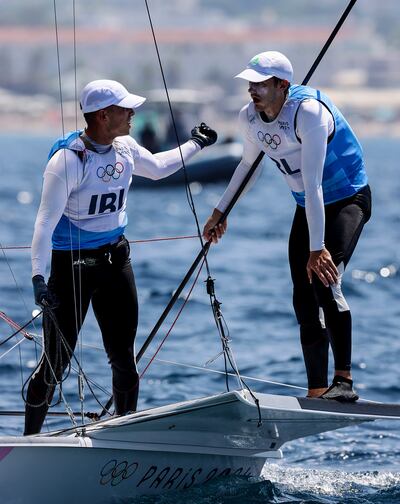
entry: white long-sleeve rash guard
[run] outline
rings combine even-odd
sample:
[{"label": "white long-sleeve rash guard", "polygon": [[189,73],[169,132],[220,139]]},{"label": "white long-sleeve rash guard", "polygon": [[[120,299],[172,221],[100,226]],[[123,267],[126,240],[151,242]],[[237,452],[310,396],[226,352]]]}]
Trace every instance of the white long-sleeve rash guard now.
[{"label": "white long-sleeve rash guard", "polygon": [[[322,186],[322,179],[326,153],[327,139],[334,129],[334,122],[331,114],[324,105],[314,99],[307,99],[300,103],[297,118],[297,127],[296,132],[301,141],[298,147],[301,151],[301,164],[300,168],[305,198],[306,213],[310,238],[310,250],[321,250],[324,246],[324,236],[325,216]],[[217,205],[217,209],[223,212],[226,208],[260,152],[260,146],[250,134],[246,109],[239,115],[239,124],[244,140],[242,159],[235,171],[225,192]],[[256,170],[246,187],[244,193],[252,187],[261,173],[262,164]],[[289,178],[285,176],[286,181],[290,187]]]},{"label": "white long-sleeve rash guard", "polygon": [[[73,189],[79,187],[82,177],[83,165],[76,153],[68,149],[62,149],[55,153],[48,163],[45,170],[41,201],[35,224],[31,253],[32,265],[32,277],[39,274],[45,276],[46,268],[51,250],[51,239],[55,228],[66,210],[69,198]],[[179,148],[154,154],[138,144],[131,136],[119,137],[131,149],[134,161],[134,169],[133,174],[156,180],[167,177],[180,169],[182,165],[181,152],[185,162],[192,158],[195,154],[201,150],[199,145],[195,142],[190,140]]]}]

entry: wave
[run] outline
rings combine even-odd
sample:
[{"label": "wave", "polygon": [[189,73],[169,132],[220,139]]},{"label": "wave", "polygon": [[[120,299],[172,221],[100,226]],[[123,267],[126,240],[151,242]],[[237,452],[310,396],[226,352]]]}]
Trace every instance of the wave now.
[{"label": "wave", "polygon": [[119,504],[273,504],[392,504],[399,502],[400,492],[400,474],[375,471],[367,472],[348,473],[337,471],[328,471],[310,470],[299,468],[284,468],[271,464],[266,464],[262,477],[257,479],[233,476],[215,480],[201,487],[194,487],[184,492],[172,492],[154,496],[146,496],[132,500],[127,500]]}]

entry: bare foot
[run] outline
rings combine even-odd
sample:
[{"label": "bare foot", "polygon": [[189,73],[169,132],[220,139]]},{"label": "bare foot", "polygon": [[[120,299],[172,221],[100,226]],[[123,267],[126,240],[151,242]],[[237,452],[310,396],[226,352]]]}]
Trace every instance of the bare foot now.
[{"label": "bare foot", "polygon": [[317,398],[321,396],[325,391],[326,393],[327,388],[323,387],[325,388],[321,388],[309,389],[308,391],[307,398]]}]

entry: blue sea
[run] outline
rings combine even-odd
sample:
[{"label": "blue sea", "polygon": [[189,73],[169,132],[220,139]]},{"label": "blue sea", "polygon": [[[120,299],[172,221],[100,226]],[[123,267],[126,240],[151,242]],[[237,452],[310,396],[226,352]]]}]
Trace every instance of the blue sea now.
[{"label": "blue sea", "polygon": [[[277,168],[267,163],[257,184],[237,205],[230,216],[228,233],[218,245],[212,246],[208,260],[238,366],[243,375],[260,379],[247,381],[254,391],[303,396],[306,382],[297,328],[291,305],[291,286],[287,258],[287,243],[294,203]],[[251,504],[255,503],[386,504],[400,502],[400,423],[382,421],[353,427],[291,442],[283,447],[284,459],[266,465],[261,479],[226,478],[185,492],[138,499],[138,503],[179,504]],[[371,137],[363,140],[368,172],[373,192],[373,217],[366,227],[345,276],[344,288],[354,319],[353,372],[356,387],[362,398],[378,401],[400,403],[400,196],[400,141]],[[129,223],[126,234],[132,241],[132,256],[139,294],[140,315],[137,351],[144,341],[199,251],[199,238],[135,242],[156,238],[196,236],[196,228],[183,186],[158,187],[156,182],[152,188],[134,188],[129,195]],[[30,245],[35,217],[39,202],[44,164],[51,138],[0,136],[0,280],[0,310],[21,325],[31,319],[35,307],[32,296],[29,249],[16,249],[12,247]],[[205,288],[206,273],[203,269],[188,301],[170,334],[142,379],[139,404],[141,409],[225,391],[225,376],[208,370],[223,370],[223,359],[218,357],[221,347]],[[21,388],[33,369],[40,349],[33,342],[15,337],[0,349],[0,409],[23,411]],[[105,402],[110,391],[110,372],[94,316],[90,313],[85,323],[77,355],[87,374],[102,390],[95,388],[100,400]],[[202,225],[224,189],[226,181],[212,184],[191,184],[198,220]],[[138,365],[143,371],[177,315],[175,309]],[[1,434],[18,435],[22,433],[23,417],[1,416]],[[72,408],[79,411],[76,372],[72,370],[63,390]],[[86,411],[98,411],[98,406],[86,388]],[[0,319],[0,341],[13,332],[7,323]],[[50,419],[47,428],[69,426],[68,419]],[[189,282],[175,308],[181,308],[190,287]],[[40,336],[40,321],[28,330]]]}]

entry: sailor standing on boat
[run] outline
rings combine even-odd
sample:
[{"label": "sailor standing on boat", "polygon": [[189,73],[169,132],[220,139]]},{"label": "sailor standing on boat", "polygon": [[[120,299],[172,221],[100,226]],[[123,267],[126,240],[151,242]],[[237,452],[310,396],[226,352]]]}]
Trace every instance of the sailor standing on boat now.
[{"label": "sailor standing on boat", "polygon": [[[136,108],[143,104],[145,98],[129,93],[123,85],[113,80],[98,80],[89,83],[82,91],[80,103],[87,125],[85,131],[75,132],[53,145],[45,171],[42,197],[35,225],[32,247],[32,270],[35,301],[44,308],[44,354],[29,383],[26,408],[25,435],[39,433],[54,393],[55,385],[70,362],[90,301],[101,330],[104,346],[112,368],[113,394],[116,415],[121,415],[136,410],[138,391],[138,375],[135,362],[134,349],[138,312],[136,288],[129,256],[129,244],[123,235],[127,222],[126,208],[128,191],[134,174],[153,179],[165,178],[181,168],[182,160],[187,161],[204,147],[213,144],[218,135],[203,123],[193,129],[191,139],[176,149],[153,155],[128,135]],[[52,248],[51,271],[47,286],[45,282],[46,266]]]},{"label": "sailor standing on boat", "polygon": [[[297,204],[289,241],[289,260],[293,285],[293,303],[300,330],[300,336],[308,380],[308,396],[351,402],[359,398],[352,389],[351,368],[351,312],[341,289],[343,272],[353,252],[364,225],[369,220],[371,211],[371,196],[365,171],[361,146],[346,120],[329,98],[320,91],[306,86],[292,85],[293,70],[290,62],[281,52],[269,51],[254,56],[245,70],[236,76],[249,82],[249,91],[252,101],[239,112],[239,123],[244,142],[243,156],[224,194],[205,225],[203,232],[205,239],[217,242],[226,229],[226,224],[215,226],[261,150],[264,151],[276,165],[290,188]],[[334,355],[335,372],[332,384],[328,389],[328,357],[329,341]],[[245,190],[254,183],[262,168],[258,167]]]}]

